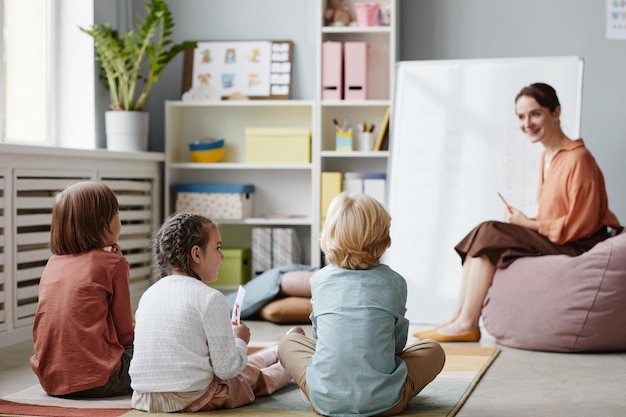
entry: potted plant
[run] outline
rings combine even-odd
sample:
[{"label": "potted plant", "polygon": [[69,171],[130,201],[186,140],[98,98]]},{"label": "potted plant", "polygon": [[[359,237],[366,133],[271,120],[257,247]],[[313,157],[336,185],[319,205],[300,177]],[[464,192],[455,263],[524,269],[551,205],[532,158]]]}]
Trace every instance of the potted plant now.
[{"label": "potted plant", "polygon": [[[96,59],[100,64],[102,78],[110,94],[111,101],[110,110],[105,113],[105,122],[107,137],[107,148],[117,150],[147,150],[148,113],[143,110],[152,87],[160,78],[162,72],[173,58],[188,48],[196,48],[197,42],[189,41],[173,44],[170,38],[175,25],[166,0],[150,0],[146,5],[146,17],[136,19],[136,29],[131,29],[120,36],[108,23],[101,25],[95,24],[88,28],[80,27],[80,30],[93,37],[96,55]],[[127,123],[130,130],[128,133],[122,125]],[[139,129],[140,133],[130,133]]]}]

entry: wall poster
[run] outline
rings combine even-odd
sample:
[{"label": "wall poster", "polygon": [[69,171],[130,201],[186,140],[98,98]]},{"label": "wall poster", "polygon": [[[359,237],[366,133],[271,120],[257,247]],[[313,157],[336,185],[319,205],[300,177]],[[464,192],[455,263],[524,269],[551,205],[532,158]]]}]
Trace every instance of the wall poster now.
[{"label": "wall poster", "polygon": [[227,98],[236,93],[255,99],[289,99],[291,91],[291,73],[293,46],[292,41],[270,40],[262,41],[198,41],[197,48],[185,51],[183,82],[183,94],[192,88],[202,85],[210,85],[222,98]]}]

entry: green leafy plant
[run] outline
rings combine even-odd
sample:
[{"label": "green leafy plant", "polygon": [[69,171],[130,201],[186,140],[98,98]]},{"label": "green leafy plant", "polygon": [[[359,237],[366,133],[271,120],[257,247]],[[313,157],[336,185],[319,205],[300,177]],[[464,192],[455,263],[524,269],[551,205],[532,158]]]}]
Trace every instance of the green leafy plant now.
[{"label": "green leafy plant", "polygon": [[[196,48],[197,42],[187,41],[172,45],[171,37],[174,25],[172,15],[165,0],[151,0],[146,5],[146,15],[144,19],[138,18],[135,23],[136,29],[131,29],[120,36],[116,30],[112,29],[109,23],[101,25],[95,24],[88,28],[80,27],[79,29],[93,37],[96,54],[96,60],[100,62],[103,80],[109,91],[111,100],[111,110],[117,110],[138,111],[143,110],[152,87],[160,78],[162,72],[173,58],[188,48]],[[147,68],[148,72],[146,76],[141,73]]]}]

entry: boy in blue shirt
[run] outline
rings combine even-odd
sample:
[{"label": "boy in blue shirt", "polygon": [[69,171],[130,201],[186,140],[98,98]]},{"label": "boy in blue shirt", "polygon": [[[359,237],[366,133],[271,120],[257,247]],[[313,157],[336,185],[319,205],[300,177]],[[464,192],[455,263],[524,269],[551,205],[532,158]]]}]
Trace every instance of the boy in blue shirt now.
[{"label": "boy in blue shirt", "polygon": [[313,339],[300,334],[289,334],[279,343],[279,356],[281,363],[300,387],[316,413],[328,416],[384,416],[402,413],[410,400],[440,373],[445,361],[445,352],[435,340],[424,340],[406,347],[409,323],[405,317],[407,296],[407,287],[405,279],[386,265],[380,263],[380,258],[390,245],[390,215],[376,199],[364,193],[348,194],[343,192],[330,203],[320,242],[321,247],[330,263],[311,276]]}]

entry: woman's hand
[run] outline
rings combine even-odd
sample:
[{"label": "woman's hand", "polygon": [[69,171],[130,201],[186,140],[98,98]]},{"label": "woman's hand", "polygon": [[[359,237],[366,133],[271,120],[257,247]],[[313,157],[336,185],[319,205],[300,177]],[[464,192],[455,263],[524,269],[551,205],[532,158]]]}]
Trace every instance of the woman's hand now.
[{"label": "woman's hand", "polygon": [[509,210],[505,210],[505,218],[507,223],[513,224],[525,227],[534,230],[538,230],[538,222],[529,218],[522,212],[518,210],[513,207]]},{"label": "woman's hand", "polygon": [[249,327],[244,323],[242,322],[238,325],[233,325],[233,332],[235,337],[240,339],[243,340],[247,345],[249,342],[251,333]]}]

